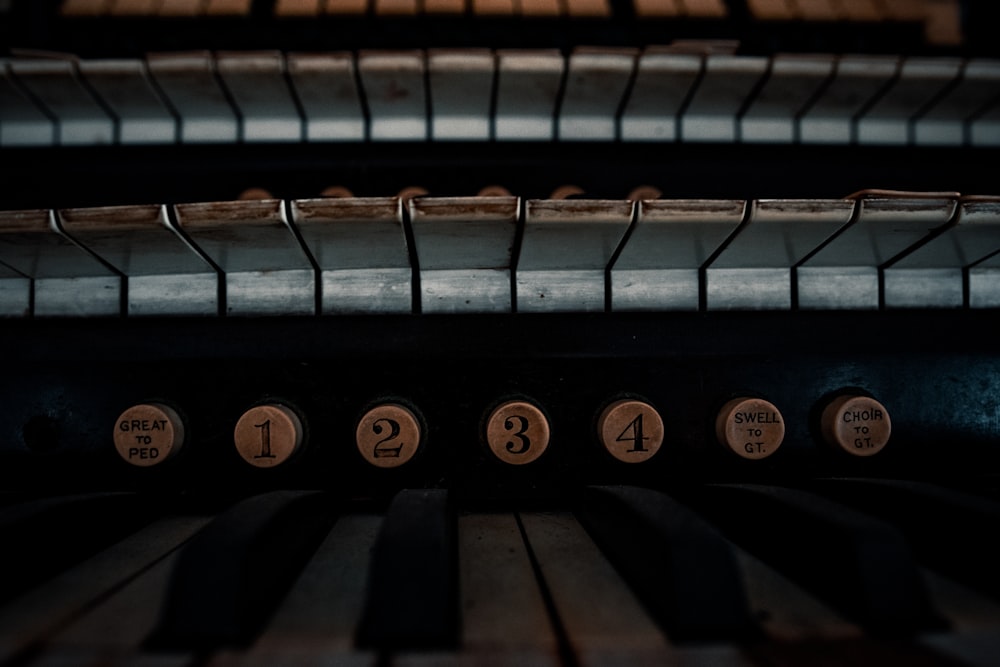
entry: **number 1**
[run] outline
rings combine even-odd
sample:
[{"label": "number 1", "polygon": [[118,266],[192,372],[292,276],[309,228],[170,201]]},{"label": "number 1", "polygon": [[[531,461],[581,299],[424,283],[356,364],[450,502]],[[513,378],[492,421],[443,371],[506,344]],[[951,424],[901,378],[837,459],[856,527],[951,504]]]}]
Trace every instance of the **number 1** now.
[{"label": "number 1", "polygon": [[254,425],[257,428],[261,429],[261,452],[259,455],[255,455],[254,458],[276,458],[271,452],[270,433],[270,419],[263,421],[263,423]]}]

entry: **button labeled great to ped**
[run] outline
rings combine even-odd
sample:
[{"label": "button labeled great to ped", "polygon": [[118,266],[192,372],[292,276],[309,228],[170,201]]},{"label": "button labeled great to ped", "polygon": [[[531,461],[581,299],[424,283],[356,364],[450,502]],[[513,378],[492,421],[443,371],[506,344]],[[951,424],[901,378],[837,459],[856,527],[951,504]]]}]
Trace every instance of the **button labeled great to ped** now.
[{"label": "button labeled great to ped", "polygon": [[234,443],[238,453],[244,461],[258,468],[270,468],[281,464],[288,460],[301,446],[304,432],[302,421],[292,409],[284,405],[273,403],[253,406],[245,412],[238,421],[234,430]]},{"label": "button labeled great to ped", "polygon": [[185,433],[183,421],[177,412],[169,406],[158,403],[145,403],[128,407],[116,420],[113,437],[113,441],[119,455],[127,462],[135,466],[148,467],[162,463],[176,455],[184,443]]},{"label": "button labeled great to ped", "polygon": [[716,436],[720,444],[741,458],[752,460],[764,459],[774,454],[782,443],[785,433],[784,419],[775,405],[764,399],[749,397],[741,397],[728,401],[718,413],[715,424]]}]

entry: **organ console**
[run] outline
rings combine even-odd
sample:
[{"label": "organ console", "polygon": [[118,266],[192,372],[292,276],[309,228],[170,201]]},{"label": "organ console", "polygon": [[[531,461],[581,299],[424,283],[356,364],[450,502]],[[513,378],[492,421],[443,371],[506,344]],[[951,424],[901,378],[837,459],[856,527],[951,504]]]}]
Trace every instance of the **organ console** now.
[{"label": "organ console", "polygon": [[969,0],[0,0],[0,346],[5,352],[0,402],[0,665],[417,665],[828,664],[994,665],[1000,652],[1000,554],[992,536],[1000,516],[1000,365],[995,328],[1000,296],[1000,61],[989,2]]}]

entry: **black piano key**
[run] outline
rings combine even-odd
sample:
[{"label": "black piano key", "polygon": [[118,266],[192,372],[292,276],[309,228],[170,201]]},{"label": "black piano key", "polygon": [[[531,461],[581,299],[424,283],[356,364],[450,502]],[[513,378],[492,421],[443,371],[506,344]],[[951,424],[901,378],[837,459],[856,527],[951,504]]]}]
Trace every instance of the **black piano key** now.
[{"label": "black piano key", "polygon": [[871,632],[878,635],[903,635],[939,628],[942,622],[932,605],[911,550],[903,535],[892,525],[816,495],[794,489],[759,485],[726,484],[708,486],[693,497],[699,509],[720,526],[726,535]]},{"label": "black piano key", "polygon": [[170,589],[157,625],[146,643],[153,649],[199,650],[245,645],[252,639],[328,530],[332,520],[325,495],[318,492],[276,491],[251,497],[239,502],[217,518],[182,550],[172,575]]},{"label": "black piano key", "polygon": [[458,641],[457,564],[454,520],[445,490],[402,490],[391,501],[375,545],[369,567],[368,591],[356,641],[360,647],[383,650],[440,649],[454,647]]},{"label": "black piano key", "polygon": [[757,631],[750,612],[739,566],[730,544],[722,535],[695,513],[665,494],[648,489],[622,486],[618,487],[591,487],[581,495],[578,516],[609,559],[613,562],[660,625],[675,641],[692,640],[738,640],[750,638]]},{"label": "black piano key", "polygon": [[996,568],[1000,558],[1000,546],[989,527],[1000,526],[1000,502],[934,484],[908,480],[870,479],[829,479],[813,481],[811,488],[819,493],[867,513],[876,515],[896,525],[904,534],[922,563],[977,590],[987,591],[995,596],[1000,596],[1000,571]]},{"label": "black piano key", "polygon": [[157,516],[154,502],[132,493],[95,493],[44,498],[6,506],[0,512],[0,532],[7,546],[0,550],[0,571],[17,576],[0,576],[0,601],[8,599],[108,546]]}]

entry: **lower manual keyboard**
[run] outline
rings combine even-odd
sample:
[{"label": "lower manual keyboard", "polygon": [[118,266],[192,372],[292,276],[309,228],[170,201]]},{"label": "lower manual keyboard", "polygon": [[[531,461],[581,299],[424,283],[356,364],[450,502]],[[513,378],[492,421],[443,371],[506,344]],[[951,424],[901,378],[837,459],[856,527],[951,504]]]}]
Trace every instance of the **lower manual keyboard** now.
[{"label": "lower manual keyboard", "polygon": [[[932,539],[909,542],[903,520],[879,518],[841,503],[862,482],[830,479],[795,489],[765,485],[704,486],[667,493],[636,487],[588,487],[573,495],[525,504],[514,499],[484,505],[441,489],[404,489],[387,503],[347,502],[311,491],[277,491],[248,496],[228,505],[170,502],[143,526],[6,600],[0,608],[0,663],[9,665],[147,665],[402,664],[593,665],[701,663],[742,665],[821,664],[846,661],[856,664],[988,665],[1000,646],[1000,602],[987,584],[963,583],[933,558]],[[998,498],[927,484],[919,492],[977,505],[1000,513]],[[37,536],[5,551],[20,554],[57,547],[61,535],[44,532],[46,518],[36,518]],[[37,501],[9,502],[0,512],[2,525],[13,526]],[[867,481],[892,496],[906,483]],[[812,526],[814,535],[803,537],[802,526]],[[139,499],[126,495],[120,507]]]}]

